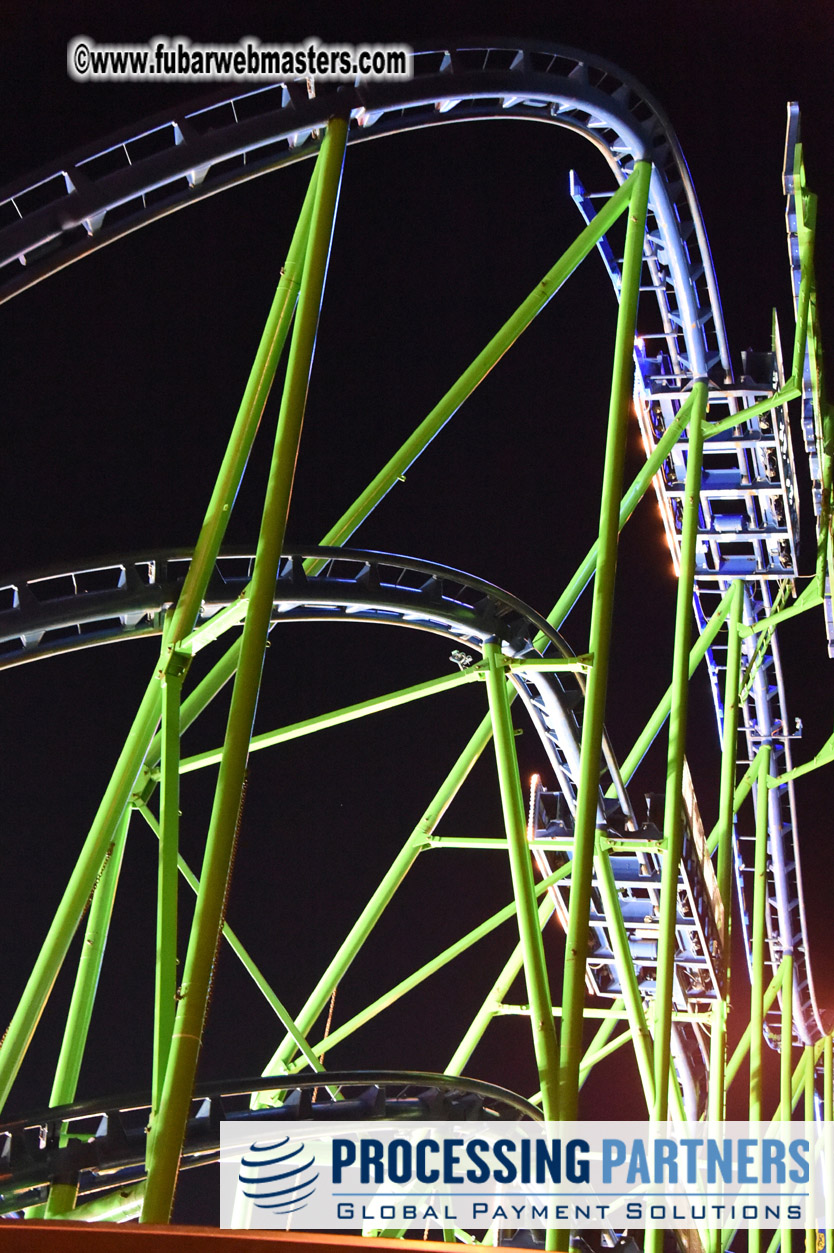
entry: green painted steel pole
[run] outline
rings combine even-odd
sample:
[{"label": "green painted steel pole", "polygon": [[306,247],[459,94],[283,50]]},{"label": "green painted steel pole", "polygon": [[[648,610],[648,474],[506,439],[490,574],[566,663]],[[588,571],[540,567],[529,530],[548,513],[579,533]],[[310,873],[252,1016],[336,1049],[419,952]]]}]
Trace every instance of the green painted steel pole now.
[{"label": "green painted steel pole", "polygon": [[[523,961],[522,945],[518,943],[505,963],[478,1012],[472,1021],[446,1067],[446,1074],[461,1075],[491,1021],[499,1011],[504,998],[521,970]],[[555,908],[552,900],[548,895],[538,907],[538,926],[542,929],[552,916]],[[568,874],[573,869],[569,862],[563,869]]]},{"label": "green painted steel pole", "polygon": [[[670,685],[656,707],[628,755],[622,763],[620,770],[623,783],[627,785],[668,718],[672,700],[672,686]],[[727,615],[731,592],[728,588],[690,652],[688,673],[691,679],[717,636]],[[613,783],[606,792],[606,796],[613,797],[616,791]]]},{"label": "green painted steel pole", "polygon": [[180,698],[185,668],[184,658],[169,663],[162,680],[162,765],[160,799],[160,829],[157,886],[157,912],[152,1085],[152,1117],[158,1112],[168,1055],[174,1027],[177,983],[178,871],[179,827]]},{"label": "green painted steel pole", "polygon": [[763,1070],[764,985],[766,932],[766,887],[768,831],[768,800],[767,777],[771,753],[770,745],[766,745],[760,757],[759,776],[756,791],[756,842],[755,846],[752,926],[752,940],[750,1036],[749,1118],[752,1123],[763,1119]]},{"label": "green painted steel pole", "polygon": [[319,166],[317,161],[311,178],[240,406],[216,481],[190,566],[174,612],[169,644],[172,650],[193,629],[228,523],[295,311],[316,192]]},{"label": "green painted steel pole", "polygon": [[[425,697],[440,694],[483,679],[483,670],[478,666],[472,666],[467,669],[376,697],[267,732],[253,736],[250,746],[250,753],[327,729],[386,710],[392,709]],[[180,767],[181,774],[219,763],[222,757],[222,748],[205,751],[182,760]]]},{"label": "green painted steel pole", "polygon": [[[329,1035],[312,1046],[314,1052],[320,1052],[325,1043],[330,1049],[369,1021],[498,927],[517,916],[517,906],[514,902],[487,919],[444,950],[333,1031]],[[535,885],[536,896],[541,896],[554,884],[568,875],[571,866],[565,865],[544,880]],[[618,1025],[615,1018],[608,1027],[609,1034]]]},{"label": "green painted steel pole", "polygon": [[563,1022],[561,1039],[559,1108],[562,1119],[570,1121],[577,1117],[590,901],[599,790],[599,778],[612,623],[620,502],[633,374],[633,351],[651,167],[646,161],[635,164],[629,209],[615,347],[599,528],[599,551],[594,589],[590,645],[594,665],[588,679],[584,708],[575,834],[574,868],[571,883],[563,991]]},{"label": "green painted steel pole", "polygon": [[[831,1165],[834,1160],[834,1038],[830,1034],[824,1042],[823,1051],[823,1111],[826,1161]],[[826,1221],[826,1253],[830,1253],[834,1248],[834,1190],[828,1187],[825,1199]]]},{"label": "green painted steel pole", "polygon": [[265,502],[238,665],[230,705],[224,754],[219,772],[200,885],[186,958],[158,1119],[152,1123],[148,1143],[148,1184],[141,1218],[144,1223],[169,1221],[182,1145],[205,1020],[207,1000],[228,887],[250,739],[258,695],[278,567],[283,546],[336,209],[347,134],[346,119],[331,119],[321,150],[313,212]]},{"label": "green painted steel pole", "polygon": [[657,981],[656,985],[654,1035],[655,1091],[653,1119],[663,1122],[668,1114],[669,1077],[671,1064],[671,1013],[673,1005],[674,969],[676,950],[677,886],[684,834],[682,796],[689,680],[688,665],[692,624],[692,602],[699,517],[703,440],[703,421],[706,405],[706,383],[695,384],[699,394],[695,402],[689,432],[676,615],[672,687],[664,814],[664,845],[659,908]]},{"label": "green painted steel pole", "polygon": [[488,664],[486,683],[493,728],[493,739],[513,886],[518,915],[519,932],[528,998],[531,1008],[531,1028],[542,1096],[542,1108],[546,1120],[551,1121],[558,1117],[558,1049],[542,934],[538,919],[531,855],[527,840],[527,826],[506,682],[507,668],[499,644],[487,643],[484,648],[484,657]]},{"label": "green painted steel pole", "polygon": [[[792,1117],[792,1013],[793,991],[793,969],[794,961],[792,952],[783,955],[784,974],[782,982],[781,1003],[780,1076],[780,1100],[779,1117],[782,1122],[790,1122]],[[791,1253],[792,1237],[791,1228],[784,1226],[781,1230],[781,1253]]]},{"label": "green painted steel pole", "polygon": [[[268,982],[232,928],[224,921],[222,929],[222,935],[237,958],[282,1024],[292,1035],[313,1070],[322,1070],[323,1066],[309,1048],[304,1038],[298,1031],[293,1019]],[[196,896],[199,891],[199,881],[183,857],[178,855],[178,870],[183,879]],[[159,840],[160,837],[160,824],[144,803],[140,802],[136,808]]]},{"label": "green painted steel pole", "polygon": [[131,809],[126,808],[115,832],[113,841],[99,880],[92,894],[82,950],[79,959],[77,973],[49,1103],[53,1107],[69,1104],[76,1099],[78,1080],[87,1038],[120,873]]},{"label": "green painted steel pole", "polygon": [[[804,1045],[805,1066],[804,1085],[804,1104],[803,1115],[805,1123],[813,1123],[815,1118],[814,1101],[814,1087],[816,1052],[814,1045]],[[805,1253],[815,1253],[816,1245],[816,1227],[807,1227],[805,1231]],[[812,1215],[815,1211],[815,1178],[812,1170],[809,1188],[808,1210]]]},{"label": "green painted steel pole", "polygon": [[731,600],[729,617],[725,680],[719,808],[719,822],[717,842],[717,882],[724,909],[724,925],[721,940],[726,954],[729,942],[730,910],[732,895],[732,845],[740,705],[741,659],[741,640],[739,631],[742,625],[744,598],[744,583],[738,579],[730,589]]},{"label": "green painted steel pole", "polygon": [[14,1015],[0,1046],[0,1110],[4,1105],[79,923],[109,847],[113,841],[140,772],[159,718],[160,686],[155,674],[146,690],[96,815]]},{"label": "green painted steel pole", "polygon": [[[374,479],[322,539],[322,545],[342,546],[377,506],[537,315],[588,255],[625,210],[631,199],[634,183],[640,174],[634,174],[615,192],[517,310],[507,321]],[[309,574],[321,568],[322,560],[308,559],[304,567]]]},{"label": "green painted steel pole", "polygon": [[[473,734],[389,869],[295,1019],[300,1031],[307,1034],[325,1007],[334,987],[339,983],[370,935],[379,919],[433,831],[463,785],[491,738],[491,721],[488,713]],[[275,1074],[285,1069],[295,1052],[292,1040],[287,1036],[272,1057],[262,1073]]]},{"label": "green painted steel pole", "polygon": [[[728,1091],[749,1051],[750,1044],[751,1028],[749,1022],[741,1037],[725,1070],[725,1089]],[[781,983],[783,969],[781,965],[771,980],[764,994],[763,1001],[763,1010],[766,1015],[776,999]]]},{"label": "green painted steel pole", "polygon": [[601,849],[595,860],[599,888],[626,1009],[642,1086],[648,1111],[653,1108],[655,1093],[655,1081],[653,1065],[653,1044],[646,1017],[622,914],[622,908],[609,855],[605,849]]},{"label": "green painted steel pole", "polygon": [[[75,1101],[79,1076],[86,1044],[122,861],[131,809],[126,809],[92,896],[82,950],[79,959],[77,973],[49,1103],[52,1108]],[[78,1189],[77,1182],[65,1182],[57,1178],[50,1189],[42,1217],[51,1219],[64,1212],[74,1210]],[[62,1128],[61,1145],[67,1143]]]},{"label": "green painted steel pole", "polygon": [[[623,529],[637,505],[651,486],[652,481],[679,440],[689,420],[692,408],[693,396],[692,392],[683,403],[675,417],[623,496],[620,504],[619,517],[619,531]],[[598,539],[589,551],[546,619],[556,630],[560,629],[592,577],[596,568],[599,546]],[[534,639],[534,647],[541,652],[548,642],[545,634],[541,633]]]}]

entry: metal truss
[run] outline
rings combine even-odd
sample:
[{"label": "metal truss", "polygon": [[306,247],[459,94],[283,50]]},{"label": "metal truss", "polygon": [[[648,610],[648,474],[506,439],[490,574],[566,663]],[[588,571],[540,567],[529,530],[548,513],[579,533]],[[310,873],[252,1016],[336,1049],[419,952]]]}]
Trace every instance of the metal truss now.
[{"label": "metal truss", "polygon": [[[825,399],[813,266],[814,199],[806,187],[793,114],[786,170],[789,240],[798,318],[788,378],[776,344],[735,383],[705,230],[681,149],[659,106],[617,67],[574,51],[520,42],[419,51],[412,82],[330,88],[287,81],[156,120],[7,193],[0,211],[0,298],[6,298],[130,231],[240,181],[307,157],[316,161],[252,374],[193,552],[155,553],[6,579],[0,591],[0,669],[60,652],[150,634],[160,637],[160,657],[64,895],[0,1047],[0,1092],[5,1102],[89,903],[84,945],[46,1115],[6,1125],[6,1212],[168,1221],[181,1157],[210,1155],[219,1094],[194,1087],[217,944],[225,939],[272,1008],[280,1025],[264,1049],[264,1080],[222,1090],[252,1093],[249,1113],[287,1111],[292,1094],[321,1088],[323,1105],[364,1085],[377,1112],[383,1080],[324,1071],[323,1056],[501,925],[517,928],[506,960],[441,1076],[399,1077],[442,1096],[496,1096],[465,1075],[490,1023],[511,1016],[526,1022],[540,1089],[522,1102],[526,1115],[574,1119],[587,1074],[623,1047],[633,1050],[648,1115],[655,1120],[726,1116],[727,1091],[749,1054],[749,1117],[763,1117],[762,1039],[782,1049],[778,1118],[834,1116],[831,1023],[817,1007],[811,980],[794,812],[794,778],[834,758],[830,742],[808,763],[794,767],[775,627],[785,616],[830,605],[831,413]],[[606,157],[615,187],[589,195],[575,177],[571,188],[585,223],[573,244],[317,547],[286,551],[284,537],[346,146],[422,126],[498,117],[549,122],[586,136]],[[600,249],[618,301],[598,539],[547,617],[482,580],[426,561],[346,548],[345,544],[498,360],[593,250]],[[293,1015],[224,918],[249,754],[471,683],[484,690],[484,717],[299,1011]],[[149,1095],[136,1100],[150,1129],[143,1161],[126,1129],[122,1098],[80,1109],[73,1104],[131,816],[139,816],[159,838],[155,1020]],[[452,673],[253,736],[265,651],[287,621],[391,624],[443,636],[452,646]],[[513,900],[320,1039],[321,1015],[419,856],[446,849],[507,855]],[[604,728],[617,685],[609,666],[619,531],[653,484],[678,578],[673,670],[643,733],[619,767]],[[223,537],[274,375],[286,348],[286,368],[256,554],[222,551]],[[722,750],[716,772],[720,795],[711,830],[702,821],[685,758],[689,681],[703,661],[715,701]],[[800,398],[819,521],[814,580],[797,597],[797,496],[786,405]],[[493,830],[449,836],[436,828],[492,740],[502,807]],[[179,776],[218,766],[200,879],[179,853]],[[727,1043],[730,918],[736,912],[746,933],[751,990],[750,1022],[732,1056]],[[646,822],[638,820],[626,789],[643,756],[668,722],[666,791]],[[231,682],[226,735],[219,747],[184,757],[179,738]],[[512,705],[516,697],[539,737],[547,770],[523,798]],[[574,655],[559,632],[588,582],[593,581],[590,637]],[[635,400],[647,464],[623,493],[625,440]],[[177,972],[179,877],[198,895],[182,975]],[[554,917],[566,932],[560,1006],[542,932]],[[88,1156],[69,1149],[70,1124],[84,1116],[99,1120]],[[736,815],[754,795],[756,838],[736,838]],[[131,1171],[128,1201],[114,1187],[100,1186],[108,1169]],[[189,691],[192,663],[215,659]],[[39,1152],[32,1147],[31,1126],[49,1127]],[[726,1248],[733,1233],[715,1231],[710,1250]],[[525,1002],[509,1000],[518,975],[524,977]],[[647,1231],[646,1249],[659,1250],[660,1232]]]}]

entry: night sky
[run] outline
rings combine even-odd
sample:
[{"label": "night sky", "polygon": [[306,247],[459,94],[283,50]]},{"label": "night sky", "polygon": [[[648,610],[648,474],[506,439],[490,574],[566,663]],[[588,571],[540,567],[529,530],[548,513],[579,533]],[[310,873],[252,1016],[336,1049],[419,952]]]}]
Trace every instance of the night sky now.
[{"label": "night sky", "polygon": [[[616,62],[645,85],[672,119],[692,173],[710,237],[732,351],[769,347],[772,306],[778,306],[788,352],[792,325],[781,177],[786,101],[801,101],[809,181],[822,200],[817,266],[824,328],[834,328],[834,156],[829,74],[834,18],[829,3],[543,4],[160,4],[6,2],[0,26],[0,187],[168,106],[205,95],[205,87],[73,84],[65,75],[65,41],[75,34],[124,41],[184,33],[194,41],[231,39],[424,42],[495,33],[580,47]],[[310,172],[304,162],[171,216],[71,267],[0,308],[0,391],[6,439],[0,481],[0,568],[9,574],[194,543]],[[315,544],[549,267],[582,224],[566,190],[571,166],[592,191],[612,186],[605,163],[584,140],[553,128],[494,122],[403,135],[348,150],[289,528],[289,542]],[[592,256],[353,540],[355,544],[449,564],[495,582],[546,614],[595,535],[616,304],[602,265]],[[290,1009],[295,1009],[420,815],[484,711],[484,691],[475,689],[255,756],[228,916]],[[4,672],[2,786],[4,929],[3,1019],[16,1002],[155,661],[155,640],[97,649]],[[449,671],[448,644],[429,635],[359,626],[287,626],[268,652],[256,729],[262,730]],[[135,1090],[148,1084],[152,1016],[154,839],[134,818],[79,1096]],[[423,858],[362,963],[339,990],[334,1025],[509,898],[509,869],[498,853],[436,853]],[[670,679],[675,580],[653,496],[628,526],[622,550],[608,727],[621,759]],[[332,1056],[332,1066],[442,1069],[513,940],[506,931]],[[205,1078],[259,1072],[280,1037],[268,1008],[222,956],[200,1072]],[[834,959],[829,924],[832,875],[830,773],[798,788],[800,839],[819,1001],[834,1009]],[[812,755],[831,731],[832,675],[821,616],[784,632],[789,711],[806,725],[797,761]],[[9,1106],[19,1112],[45,1106],[77,949],[72,949]],[[524,1024],[499,1022],[469,1071],[525,1092],[535,1086]],[[689,754],[708,828],[717,802],[717,735],[705,678],[693,688]],[[487,753],[442,827],[449,834],[501,833],[493,759]],[[230,545],[254,544],[278,396],[273,396],[227,538]],[[183,851],[197,867],[211,802],[210,776],[183,784]],[[803,487],[803,570],[813,567],[813,527],[800,430],[794,448]],[[220,743],[221,710],[190,732],[186,752]],[[634,793],[663,790],[663,749],[638,774]],[[544,756],[529,727],[519,742],[524,775],[542,767]],[[578,653],[586,647],[587,613],[580,607],[564,631]],[[602,1112],[611,1072],[589,1096],[589,1114]],[[561,941],[548,935],[558,993]],[[635,423],[628,463],[633,474],[640,457]]]}]

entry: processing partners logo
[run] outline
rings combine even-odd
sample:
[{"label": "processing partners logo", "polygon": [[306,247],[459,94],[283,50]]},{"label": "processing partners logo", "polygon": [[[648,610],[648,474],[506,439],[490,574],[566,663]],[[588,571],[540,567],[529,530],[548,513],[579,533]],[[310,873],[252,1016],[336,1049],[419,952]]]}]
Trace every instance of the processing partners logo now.
[{"label": "processing partners logo", "polygon": [[308,1200],[313,1196],[319,1175],[315,1168],[315,1157],[310,1155],[303,1142],[293,1142],[287,1134],[277,1140],[252,1142],[241,1159],[238,1180],[240,1194],[255,1207],[282,1218],[306,1208]]},{"label": "processing partners logo", "polygon": [[449,1122],[240,1120],[221,1123],[221,1227],[374,1233],[394,1229],[421,1234],[428,1228],[465,1231],[564,1228],[579,1230],[658,1228],[832,1229],[834,1222],[834,1123],[545,1123],[486,1121]]}]

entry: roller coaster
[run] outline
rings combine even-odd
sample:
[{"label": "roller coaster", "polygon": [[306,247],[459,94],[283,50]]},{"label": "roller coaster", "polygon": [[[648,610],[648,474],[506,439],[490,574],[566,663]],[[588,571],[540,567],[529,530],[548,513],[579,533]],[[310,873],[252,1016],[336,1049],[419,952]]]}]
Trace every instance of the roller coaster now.
[{"label": "roller coaster", "polygon": [[[0,668],[102,644],[158,635],[161,650],[104,797],[0,1046],[0,1102],[5,1104],[76,932],[86,927],[57,1068],[42,1110],[3,1125],[2,1211],[11,1219],[67,1217],[168,1222],[179,1170],[215,1157],[222,1118],[356,1115],[393,1117],[477,1107],[513,1117],[576,1119],[587,1075],[632,1049],[649,1119],[725,1119],[730,1085],[748,1068],[750,1119],[833,1118],[832,1015],[817,1004],[812,977],[797,836],[795,780],[834,759],[834,736],[804,763],[795,764],[776,627],[806,610],[824,619],[831,648],[831,412],[824,391],[813,254],[816,201],[806,185],[796,107],[790,106],[784,177],[796,328],[787,369],[777,341],[734,374],[706,232],[682,150],[663,112],[639,84],[609,63],[573,50],[518,41],[417,51],[410,81],[342,84],[286,81],[174,112],[79,155],[0,198],[0,301],[149,223],[244,181],[307,159],[313,172],[240,410],[193,550],[132,553],[76,567],[9,576],[0,590]],[[605,158],[613,186],[589,193],[574,174],[569,185],[583,223],[573,243],[317,546],[288,548],[286,526],[344,160],[351,145],[420,128],[499,118],[544,122],[586,137]],[[618,300],[598,538],[546,616],[484,580],[430,561],[347,546],[358,529],[585,258],[598,252]],[[250,754],[470,684],[485,688],[485,714],[312,991],[272,987],[224,917]],[[159,839],[154,1045],[145,1093],[78,1102],[77,1087],[130,824],[147,824]],[[432,633],[451,647],[451,662],[438,677],[255,735],[252,728],[266,652],[288,622],[384,624]],[[438,849],[507,851],[514,898],[334,1030],[321,1024],[336,989],[373,944],[374,930],[418,857]],[[672,675],[637,741],[619,765],[604,725],[618,682],[610,660],[619,531],[653,488],[678,579]],[[512,931],[505,957],[443,1073],[332,1072],[322,1058],[500,926]],[[263,1043],[263,1077],[197,1084],[197,1068],[216,953],[227,942],[276,1014],[276,1037]],[[260,536],[250,551],[223,549],[224,536],[271,386],[286,348],[286,365]],[[477,1047],[492,1023],[515,1016],[532,1052],[540,1087],[523,1098],[478,1081]],[[688,691],[706,672],[718,723],[715,793],[705,827],[685,758]],[[492,741],[502,809],[486,832],[450,836],[442,819]],[[178,850],[181,774],[217,768],[214,803],[199,876]],[[798,569],[798,495],[787,407],[799,406],[816,514],[816,558],[811,576]],[[627,791],[646,751],[669,727],[665,790],[643,821]],[[231,683],[225,738],[219,748],[185,756],[179,739]],[[518,709],[541,743],[543,769],[523,796],[514,722]],[[749,1024],[728,995],[732,930],[742,933],[750,990]],[[590,584],[590,636],[574,653],[560,629]],[[177,973],[179,877],[197,894],[182,974]],[[626,438],[635,411],[647,458],[632,484],[623,489]],[[763,1076],[763,1044],[780,1050],[779,1095],[774,1109]],[[549,932],[564,930],[560,1006]],[[711,1233],[713,1249],[729,1248],[733,1231]],[[769,1248],[790,1247],[790,1231],[775,1231]],[[521,976],[524,1001],[510,999]]]}]

